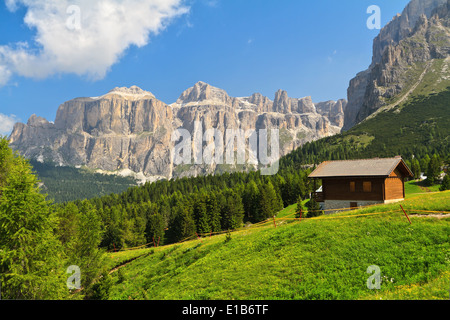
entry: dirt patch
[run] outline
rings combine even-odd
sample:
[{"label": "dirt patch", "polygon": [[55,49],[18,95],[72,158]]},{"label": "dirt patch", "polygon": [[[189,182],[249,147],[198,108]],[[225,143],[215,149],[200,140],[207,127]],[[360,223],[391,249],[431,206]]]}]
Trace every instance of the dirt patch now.
[{"label": "dirt patch", "polygon": [[440,219],[446,218],[450,218],[450,214],[430,214],[428,215],[411,215],[414,217],[420,217],[418,218],[425,217],[430,217]]}]

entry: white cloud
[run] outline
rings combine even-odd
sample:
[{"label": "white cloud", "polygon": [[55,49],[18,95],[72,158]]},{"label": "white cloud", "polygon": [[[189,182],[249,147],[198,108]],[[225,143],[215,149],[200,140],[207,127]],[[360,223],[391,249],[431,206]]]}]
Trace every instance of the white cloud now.
[{"label": "white cloud", "polygon": [[[0,86],[6,85],[8,82],[11,76],[11,72],[6,66],[2,66],[0,63]],[[0,61],[1,63],[1,59]]]},{"label": "white cloud", "polygon": [[15,123],[19,121],[19,119],[14,115],[10,115],[10,116],[0,113],[0,135],[9,135],[11,132],[13,128]]},{"label": "white cloud", "polygon": [[133,45],[143,47],[149,43],[151,35],[155,35],[164,30],[174,18],[189,12],[189,8],[183,5],[183,0],[77,0],[6,0],[6,6],[12,13],[20,6],[26,7],[27,12],[24,19],[25,24],[36,33],[33,43],[18,43],[11,45],[0,45],[0,85],[4,85],[13,74],[33,78],[45,78],[55,74],[70,73],[88,77],[93,80],[102,79],[113,65],[118,62],[128,48]]},{"label": "white cloud", "polygon": [[207,6],[214,8],[216,8],[219,4],[219,0],[203,0],[203,3]]}]

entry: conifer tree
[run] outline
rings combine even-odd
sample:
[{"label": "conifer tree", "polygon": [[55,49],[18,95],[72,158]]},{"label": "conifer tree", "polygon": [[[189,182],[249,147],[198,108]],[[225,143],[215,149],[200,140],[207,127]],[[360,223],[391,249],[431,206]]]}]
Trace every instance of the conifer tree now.
[{"label": "conifer tree", "polygon": [[443,181],[441,185],[439,190],[442,191],[450,190],[450,177],[449,173],[448,173],[444,176]]},{"label": "conifer tree", "polygon": [[209,222],[209,218],[207,210],[206,200],[206,196],[204,194],[200,194],[200,195],[194,198],[194,204],[193,209],[197,232],[200,234],[208,233],[211,231],[211,227]]},{"label": "conifer tree", "polygon": [[419,179],[421,175],[421,169],[419,161],[417,159],[413,159],[411,162],[411,171],[412,171],[414,175],[414,179]]},{"label": "conifer tree", "polygon": [[182,198],[173,208],[174,217],[169,228],[168,233],[169,241],[173,243],[178,242],[187,238],[194,236],[196,232],[195,219],[194,221],[192,203],[188,199]]},{"label": "conifer tree", "polygon": [[68,292],[65,279],[65,256],[60,242],[53,231],[53,226],[57,225],[57,220],[50,210],[49,204],[41,193],[37,185],[37,179],[32,173],[29,163],[21,157],[13,154],[6,139],[0,139],[0,174],[1,178],[0,185],[0,280],[2,299],[61,299],[67,297]]},{"label": "conifer tree", "polygon": [[427,177],[427,184],[431,186],[431,185],[435,184],[437,180],[440,173],[441,160],[440,159],[437,155],[434,155],[431,159],[428,164],[428,168],[426,173]]},{"label": "conifer tree", "polygon": [[243,202],[246,219],[252,222],[258,222],[258,218],[260,209],[260,192],[257,185],[255,181],[251,180],[246,186],[243,196]]},{"label": "conifer tree", "polygon": [[308,211],[307,215],[309,219],[311,217],[316,217],[322,215],[323,215],[323,211],[321,209],[320,204],[316,201],[314,197],[311,197],[310,201],[306,204]]},{"label": "conifer tree", "polygon": [[102,223],[97,213],[97,210],[89,201],[85,200],[81,202],[78,230],[78,237],[73,251],[69,257],[69,264],[79,266],[81,273],[81,286],[88,292],[96,279],[100,276],[103,271],[103,263],[105,258],[104,251],[99,248],[102,238]]},{"label": "conifer tree", "polygon": [[273,186],[270,181],[263,185],[260,192],[260,214],[257,218],[258,221],[262,221],[271,217],[277,212],[282,205],[280,203],[280,199],[277,195]]},{"label": "conifer tree", "polygon": [[210,226],[212,232],[217,232],[221,231],[221,219],[219,203],[218,204],[217,198],[215,194],[207,194],[206,197],[206,207],[209,219],[208,218]]},{"label": "conifer tree", "polygon": [[234,230],[240,228],[243,224],[244,213],[244,209],[241,197],[237,193],[230,189],[229,189],[224,192],[223,197],[223,201],[221,201],[222,230]]}]

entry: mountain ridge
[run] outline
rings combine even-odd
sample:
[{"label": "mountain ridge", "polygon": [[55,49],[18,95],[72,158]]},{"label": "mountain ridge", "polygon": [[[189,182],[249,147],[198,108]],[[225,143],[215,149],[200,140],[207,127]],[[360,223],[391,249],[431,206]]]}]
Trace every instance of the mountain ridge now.
[{"label": "mountain ridge", "polygon": [[[289,97],[286,91],[278,90],[273,101],[257,92],[249,97],[232,97],[224,90],[201,81],[183,92],[175,103],[167,104],[159,100],[151,93],[136,86],[111,89],[107,94],[97,97],[75,98],[60,105],[54,123],[32,114],[27,124],[17,123],[10,136],[10,146],[28,158],[57,163],[63,166],[77,166],[84,165],[90,168],[111,172],[127,170],[147,176],[150,181],[202,174],[214,174],[221,164],[207,165],[177,166],[173,161],[173,147],[172,134],[179,129],[187,129],[193,137],[197,134],[198,127],[195,123],[200,123],[203,129],[213,128],[225,133],[227,129],[252,130],[269,129],[273,128],[280,129],[281,141],[280,157],[304,143],[340,132],[343,121],[346,103],[344,99],[335,102],[313,103],[311,97],[297,99]],[[239,167],[235,165],[227,168],[233,170],[250,169],[250,166]]]},{"label": "mountain ridge", "polygon": [[408,84],[409,79],[404,77],[411,65],[435,59],[441,59],[447,57],[450,53],[450,29],[449,16],[450,0],[411,0],[400,15],[395,16],[380,32],[373,42],[373,56],[371,65],[365,70],[360,72],[350,81],[347,96],[348,103],[343,128],[344,132],[362,121],[387,103],[384,99],[390,99],[402,92]]}]

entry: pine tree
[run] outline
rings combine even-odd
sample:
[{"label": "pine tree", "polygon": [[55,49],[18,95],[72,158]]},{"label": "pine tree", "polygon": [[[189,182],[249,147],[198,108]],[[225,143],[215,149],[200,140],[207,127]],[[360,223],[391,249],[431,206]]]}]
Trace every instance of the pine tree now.
[{"label": "pine tree", "polygon": [[2,299],[61,299],[67,297],[68,291],[65,285],[65,257],[61,243],[53,231],[53,226],[57,225],[56,217],[51,213],[49,203],[40,192],[37,183],[37,179],[32,173],[29,163],[21,157],[13,154],[6,140],[0,138],[0,173],[1,177],[0,186],[0,280]]},{"label": "pine tree", "polygon": [[270,181],[261,187],[260,196],[260,213],[258,217],[257,216],[257,221],[262,221],[271,217],[279,210],[280,206],[279,199],[271,182]]},{"label": "pine tree", "polygon": [[258,222],[257,217],[259,216],[260,206],[260,192],[257,185],[255,181],[251,180],[246,186],[243,196],[243,202],[244,206],[245,216],[248,221],[254,222]]},{"label": "pine tree", "polygon": [[78,236],[78,232],[79,214],[78,207],[73,203],[69,203],[63,207],[56,209],[57,214],[59,222],[57,232],[62,244],[65,246],[66,250],[73,250],[73,246]]},{"label": "pine tree", "polygon": [[106,248],[109,250],[116,250],[121,249],[124,245],[123,237],[122,220],[122,210],[121,206],[114,206],[111,208],[105,208],[104,211],[105,219],[103,220],[105,228],[101,244],[101,247]]},{"label": "pine tree", "polygon": [[194,198],[194,204],[193,209],[197,232],[200,234],[208,233],[211,231],[211,227],[209,222],[209,218],[207,210],[206,202],[206,198],[204,194],[200,194],[200,195]]},{"label": "pine tree", "polygon": [[194,221],[192,203],[187,199],[181,199],[172,209],[174,213],[174,218],[169,227],[168,235],[169,241],[173,243],[178,242],[187,238],[194,236],[196,232],[195,219]]},{"label": "pine tree", "polygon": [[431,159],[428,164],[428,168],[426,173],[427,177],[427,184],[431,186],[437,182],[438,177],[440,173],[441,160],[440,159],[437,155],[434,155]]},{"label": "pine tree", "polygon": [[306,204],[308,211],[307,215],[310,219],[310,217],[316,217],[322,215],[323,215],[323,211],[321,209],[320,204],[316,201],[314,197],[311,197],[310,201]]},{"label": "pine tree", "polygon": [[104,270],[102,269],[104,260],[105,258],[103,250],[99,249],[102,238],[102,223],[97,213],[97,210],[88,200],[83,200],[79,209],[80,215],[78,229],[78,238],[76,242],[74,250],[69,257],[69,264],[78,266],[81,271],[81,286],[86,289],[87,295],[89,295],[89,291],[94,282],[101,274]]},{"label": "pine tree", "polygon": [[429,165],[429,163],[431,160],[430,156],[427,154],[422,158],[421,158],[420,162],[420,166],[422,170],[426,173],[427,169]]},{"label": "pine tree", "polygon": [[221,202],[222,229],[223,230],[234,230],[240,228],[243,224],[244,213],[244,209],[242,199],[235,191],[229,189],[224,192],[223,196],[223,200]]},{"label": "pine tree", "polygon": [[421,175],[421,169],[419,161],[417,159],[413,159],[411,162],[411,171],[412,171],[414,175],[414,179],[419,179]]},{"label": "pine tree", "polygon": [[206,207],[209,219],[210,227],[212,232],[217,232],[221,231],[221,221],[220,208],[215,194],[207,194],[206,197]]},{"label": "pine tree", "polygon": [[162,245],[164,242],[166,223],[164,217],[160,212],[158,207],[156,203],[147,202],[142,205],[146,219],[146,227],[145,229],[146,243],[153,243],[154,240],[157,245],[159,239],[159,245]]},{"label": "pine tree", "polygon": [[448,174],[446,174],[443,179],[443,181],[439,190],[442,191],[450,190],[450,175]]}]

